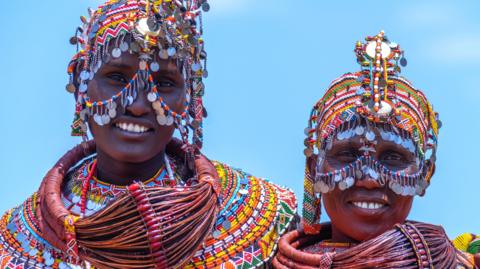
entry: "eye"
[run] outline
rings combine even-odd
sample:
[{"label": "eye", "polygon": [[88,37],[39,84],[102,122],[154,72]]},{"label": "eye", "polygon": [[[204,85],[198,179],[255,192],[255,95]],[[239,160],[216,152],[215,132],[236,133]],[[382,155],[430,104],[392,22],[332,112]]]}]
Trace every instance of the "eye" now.
[{"label": "eye", "polygon": [[164,79],[162,79],[158,84],[159,87],[174,87],[177,85],[172,81]]},{"label": "eye", "polygon": [[388,167],[395,170],[399,169],[403,169],[407,167],[412,164],[412,161],[408,159],[405,155],[400,152],[391,150],[390,150],[381,154],[380,159],[381,162]]},{"label": "eye", "polygon": [[349,163],[355,161],[358,157],[358,153],[356,150],[352,149],[345,149],[337,151],[334,155],[336,157],[334,158],[341,162],[345,163]]},{"label": "eye", "polygon": [[400,161],[404,159],[403,155],[400,154],[396,152],[386,152],[388,153],[384,154],[383,159],[385,161]]},{"label": "eye", "polygon": [[113,72],[106,75],[109,79],[115,82],[125,84],[128,82],[127,78],[121,73],[117,72]]}]

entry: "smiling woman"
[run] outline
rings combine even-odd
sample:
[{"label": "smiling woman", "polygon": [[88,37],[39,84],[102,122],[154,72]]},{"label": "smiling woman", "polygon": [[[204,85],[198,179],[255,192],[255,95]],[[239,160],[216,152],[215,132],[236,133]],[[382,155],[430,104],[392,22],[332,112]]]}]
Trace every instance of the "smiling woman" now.
[{"label": "smiling woman", "polygon": [[[209,4],[204,0],[182,0],[164,1],[142,0],[110,0],[96,10],[90,10],[89,18],[81,17],[82,25],[69,41],[79,49],[67,68],[70,78],[66,89],[75,96],[76,103],[72,134],[83,137],[83,143],[66,153],[46,175],[38,191],[19,206],[6,212],[0,221],[0,268],[106,268],[254,268],[267,267],[276,249],[279,236],[287,230],[295,215],[296,203],[293,192],[218,162],[211,162],[201,154],[203,132],[202,123],[206,113],[202,101],[204,90],[203,78],[207,77],[205,52],[203,38],[202,11],[209,11]],[[172,138],[176,129],[182,140]],[[88,130],[93,136],[93,141],[88,139]]]},{"label": "smiling woman", "polygon": [[[447,237],[442,227],[407,220],[415,194],[423,197],[435,170],[437,140],[440,123],[438,116],[422,92],[414,88],[405,78],[401,77],[399,64],[405,66],[406,62],[398,44],[389,41],[381,31],[377,36],[367,37],[365,45],[358,41],[355,49],[357,60],[362,68],[360,72],[345,74],[332,83],[323,97],[314,106],[306,129],[305,152],[307,159],[305,175],[302,231],[294,231],[284,235],[280,241],[278,253],[273,263],[276,268],[347,268],[351,269],[384,268],[443,268],[447,269],[476,268],[474,254],[478,252],[478,243],[473,235],[468,234],[452,243]],[[332,223],[319,224],[322,200]],[[476,263],[478,267],[480,259],[477,253]]]}]

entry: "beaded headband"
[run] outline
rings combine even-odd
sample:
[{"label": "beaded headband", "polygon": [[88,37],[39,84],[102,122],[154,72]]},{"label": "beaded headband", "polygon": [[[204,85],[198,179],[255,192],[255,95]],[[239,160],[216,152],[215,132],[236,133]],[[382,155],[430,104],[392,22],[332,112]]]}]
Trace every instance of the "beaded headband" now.
[{"label": "beaded headband", "polygon": [[[437,114],[422,92],[414,88],[411,83],[399,75],[401,71],[400,66],[406,66],[407,62],[399,45],[388,40],[382,30],[378,35],[366,38],[366,43],[356,42],[355,53],[362,70],[355,73],[348,73],[333,81],[322,98],[313,107],[305,133],[307,135],[304,153],[307,158],[316,155],[317,159],[315,177],[313,177],[307,163],[305,175],[303,220],[305,232],[314,233],[318,232],[317,223],[320,217],[320,208],[321,194],[331,192],[337,185],[341,191],[352,187],[356,180],[361,180],[366,176],[370,179],[378,181],[382,186],[386,185],[397,194],[407,196],[422,195],[429,184],[434,171],[438,131],[440,124]],[[393,171],[371,157],[370,152],[375,152],[376,134],[380,135],[383,140],[396,143],[415,155],[418,172],[400,171]],[[340,169],[333,172],[323,173],[322,169],[326,151],[331,149],[334,139],[341,140],[348,139],[359,135],[364,145],[360,150],[365,153],[355,161]]]},{"label": "beaded headband", "polygon": [[[189,140],[188,128],[193,130],[192,140],[194,145],[201,149],[203,136],[202,123],[206,112],[203,107],[202,97],[204,93],[204,85],[201,79],[208,76],[206,68],[206,54],[203,40],[202,11],[208,11],[210,7],[206,0],[110,0],[96,10],[89,9],[89,18],[81,17],[82,25],[78,27],[75,36],[70,39],[71,44],[77,45],[77,52],[70,63],[68,69],[70,80],[66,91],[78,94],[74,121],[72,128],[72,135],[86,137],[87,130],[86,117],[93,117],[95,123],[101,126],[109,124],[111,119],[116,117],[118,104],[124,108],[132,104],[141,90],[147,91],[147,98],[151,103],[157,115],[157,120],[160,125],[175,125],[179,130],[185,143]],[[88,82],[92,80],[103,64],[120,57],[125,53],[135,53],[139,55],[139,67],[137,73],[124,88],[107,100],[92,101],[88,95]],[[184,77],[186,92],[184,110],[177,113],[166,104],[157,90],[152,74],[160,69],[159,60],[174,60]],[[76,71],[79,79],[74,81]]]}]

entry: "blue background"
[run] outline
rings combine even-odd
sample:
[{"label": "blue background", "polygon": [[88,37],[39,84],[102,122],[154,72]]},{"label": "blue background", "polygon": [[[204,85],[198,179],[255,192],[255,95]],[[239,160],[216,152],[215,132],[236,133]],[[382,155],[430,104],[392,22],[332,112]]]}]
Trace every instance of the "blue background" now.
[{"label": "blue background", "polygon": [[[207,50],[209,54],[206,105],[210,115],[206,122],[204,152],[210,157],[293,188],[301,201],[303,186],[303,134],[310,108],[321,96],[330,82],[345,72],[358,70],[353,50],[356,41],[385,30],[390,39],[401,45],[409,62],[403,73],[417,87],[424,90],[441,116],[444,126],[441,131],[436,175],[424,198],[416,198],[410,218],[443,225],[451,237],[463,232],[480,232],[478,157],[480,146],[478,142],[478,104],[480,93],[476,81],[480,67],[480,1],[401,1],[237,0],[210,0],[213,9],[205,17]],[[65,92],[64,87],[67,81],[66,66],[75,49],[67,43],[80,23],[79,16],[86,14],[86,7],[96,7],[101,2],[92,0],[46,1],[25,0],[21,1],[2,1],[0,12],[2,31],[0,35],[0,140],[0,211],[4,211],[21,202],[37,188],[43,176],[59,157],[79,141],[68,135],[74,109],[74,98]]]}]

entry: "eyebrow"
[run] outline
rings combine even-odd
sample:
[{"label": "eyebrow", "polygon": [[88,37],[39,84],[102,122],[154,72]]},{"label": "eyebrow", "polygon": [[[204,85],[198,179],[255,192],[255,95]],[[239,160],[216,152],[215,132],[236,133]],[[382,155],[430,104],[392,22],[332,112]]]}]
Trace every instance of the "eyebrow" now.
[{"label": "eyebrow", "polygon": [[131,69],[132,67],[130,65],[119,62],[114,62],[112,61],[107,64],[107,65],[111,67],[119,68],[124,69]]}]

